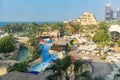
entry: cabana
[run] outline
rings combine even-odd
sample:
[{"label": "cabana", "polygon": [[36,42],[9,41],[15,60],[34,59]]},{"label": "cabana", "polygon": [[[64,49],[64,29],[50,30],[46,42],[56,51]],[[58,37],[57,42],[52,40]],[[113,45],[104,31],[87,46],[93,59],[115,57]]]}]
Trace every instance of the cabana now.
[{"label": "cabana", "polygon": [[109,31],[111,35],[111,36],[115,41],[119,39],[120,37],[120,26],[118,25],[111,25],[109,29]]},{"label": "cabana", "polygon": [[67,42],[64,40],[57,40],[59,41],[54,41],[53,43],[53,47],[52,45],[51,50],[57,51],[61,52],[59,51],[65,50]]},{"label": "cabana", "polygon": [[111,25],[109,29],[109,32],[116,32],[120,33],[120,26],[118,25]]}]

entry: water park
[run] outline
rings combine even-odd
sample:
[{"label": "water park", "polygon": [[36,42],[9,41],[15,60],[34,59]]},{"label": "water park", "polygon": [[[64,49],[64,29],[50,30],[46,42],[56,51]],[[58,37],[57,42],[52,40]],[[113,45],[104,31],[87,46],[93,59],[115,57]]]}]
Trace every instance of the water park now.
[{"label": "water park", "polygon": [[[24,38],[22,34],[22,36],[17,34],[16,32],[15,38],[15,42],[14,44],[16,47],[14,52],[6,53],[5,54],[1,53],[0,56],[0,65],[3,65],[0,69],[1,72],[2,70],[2,74],[5,78],[4,74],[8,73],[9,74],[18,74],[23,75],[20,73],[22,73],[27,76],[28,75],[33,75],[33,76],[41,78],[43,75],[44,79],[46,78],[50,78],[50,76],[54,76],[54,78],[57,78],[53,75],[57,74],[62,75],[63,78],[68,78],[69,73],[72,80],[73,76],[74,75],[78,75],[74,70],[74,69],[77,64],[81,65],[83,61],[87,64],[83,65],[82,64],[83,70],[83,74],[85,70],[89,71],[85,73],[88,73],[93,78],[101,76],[107,80],[111,80],[114,78],[113,73],[114,75],[119,73],[119,60],[120,62],[119,53],[119,39],[118,41],[119,35],[119,26],[113,25],[106,31],[103,30],[99,31],[95,34],[91,32],[84,30],[84,33],[80,32],[81,33],[74,32],[77,30],[75,30],[69,26],[69,30],[67,24],[67,28],[61,28],[60,30],[41,32],[42,33],[36,31],[34,35],[32,35],[32,30],[31,33],[32,37],[26,37],[26,33]],[[13,72],[13,71],[17,71],[18,72]],[[110,45],[114,44],[113,45],[113,46]],[[63,74],[58,74],[61,73]]]},{"label": "water park", "polygon": [[41,53],[42,61],[39,63],[32,66],[28,71],[31,72],[36,72],[34,71],[39,72],[44,71],[46,67],[47,68],[52,62],[52,60],[58,58],[58,56],[54,54],[55,55],[53,55],[49,53],[49,49],[51,48],[52,44],[53,41],[49,39],[42,39],[44,40],[40,40],[40,44],[39,49],[41,49]]}]

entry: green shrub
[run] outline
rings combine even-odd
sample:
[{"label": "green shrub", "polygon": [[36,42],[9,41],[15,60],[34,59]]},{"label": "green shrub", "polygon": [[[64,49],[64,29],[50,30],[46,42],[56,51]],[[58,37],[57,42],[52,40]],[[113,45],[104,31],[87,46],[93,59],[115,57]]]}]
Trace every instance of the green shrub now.
[{"label": "green shrub", "polygon": [[120,48],[120,40],[118,40],[117,43]]},{"label": "green shrub", "polygon": [[12,38],[10,36],[6,36],[0,39],[0,53],[7,53],[11,52],[15,50],[15,47],[13,42],[14,42]]},{"label": "green shrub", "polygon": [[93,41],[96,42],[103,42],[107,40],[109,36],[107,32],[106,34],[106,32],[102,30],[98,32],[94,35]]},{"label": "green shrub", "polygon": [[106,60],[106,57],[102,57],[101,60]]},{"label": "green shrub", "polygon": [[8,70],[8,72],[16,71],[21,72],[27,72],[27,68],[29,67],[27,63],[25,62],[20,62],[22,63],[17,63],[12,66],[9,66],[7,70]]}]

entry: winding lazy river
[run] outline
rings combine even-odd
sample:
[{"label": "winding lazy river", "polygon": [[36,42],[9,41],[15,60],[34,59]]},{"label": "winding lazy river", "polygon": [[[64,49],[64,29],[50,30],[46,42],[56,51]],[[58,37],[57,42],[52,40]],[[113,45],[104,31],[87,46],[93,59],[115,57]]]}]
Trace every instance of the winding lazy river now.
[{"label": "winding lazy river", "polygon": [[[41,45],[39,47],[43,51],[41,52],[42,61],[39,63],[32,66],[31,68],[29,68],[29,70],[28,70],[29,72],[41,72],[41,71],[44,71],[52,62],[53,59],[56,59],[58,57],[56,55],[52,54],[51,55],[49,54],[49,49],[51,48],[52,45],[52,40],[49,40],[49,39],[44,39],[45,42],[41,42]],[[47,43],[46,43],[47,42]]]}]

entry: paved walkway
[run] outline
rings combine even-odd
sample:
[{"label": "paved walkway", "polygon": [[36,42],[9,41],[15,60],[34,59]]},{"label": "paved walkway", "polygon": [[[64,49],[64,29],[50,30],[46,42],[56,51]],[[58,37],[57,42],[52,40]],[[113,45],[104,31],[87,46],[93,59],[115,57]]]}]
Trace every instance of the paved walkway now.
[{"label": "paved walkway", "polygon": [[93,72],[92,77],[95,78],[93,77],[97,76],[100,77],[98,76],[105,77],[109,74],[110,74],[110,73],[112,70],[112,66],[110,64],[101,62],[91,62],[91,63],[93,66]]},{"label": "paved walkway", "polygon": [[106,61],[101,60],[100,57],[96,56],[89,55],[83,54],[82,53],[76,54],[73,52],[73,54],[70,54],[75,57],[76,57],[87,60],[90,60],[91,63],[93,68],[93,72],[92,76],[94,79],[95,76],[100,77],[98,76],[105,77],[109,74],[110,74],[112,70],[112,66],[110,64],[106,63]]}]

